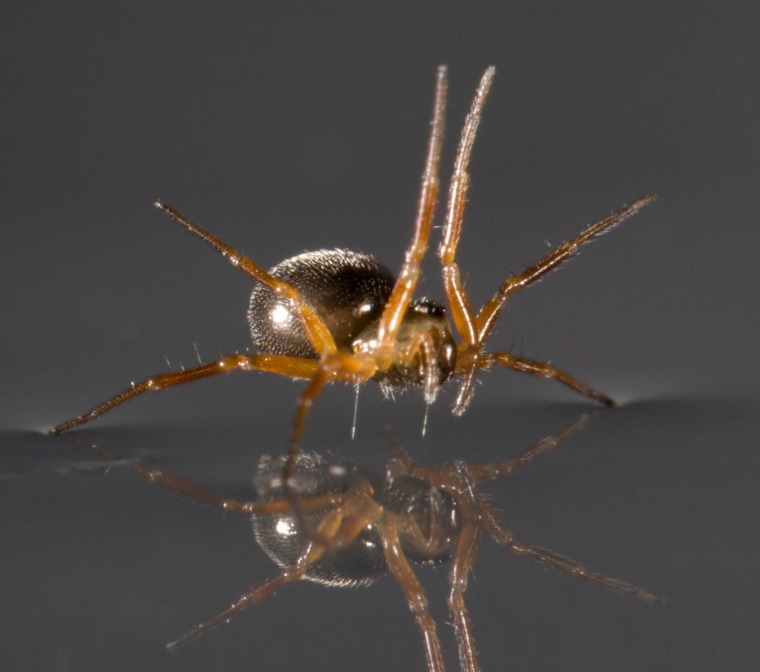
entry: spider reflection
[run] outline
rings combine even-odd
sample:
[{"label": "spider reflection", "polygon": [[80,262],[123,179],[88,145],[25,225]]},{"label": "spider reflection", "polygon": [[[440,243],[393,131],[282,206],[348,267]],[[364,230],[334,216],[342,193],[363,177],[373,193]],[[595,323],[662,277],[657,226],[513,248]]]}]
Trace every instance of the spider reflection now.
[{"label": "spider reflection", "polygon": [[[651,593],[614,578],[592,572],[570,558],[517,540],[507,529],[486,497],[478,491],[478,484],[511,475],[517,468],[551,449],[586,422],[588,413],[558,434],[544,438],[520,454],[501,463],[478,465],[459,462],[436,470],[420,466],[401,448],[394,448],[383,478],[369,473],[355,463],[332,456],[304,453],[297,457],[287,488],[282,477],[285,458],[262,457],[254,482],[256,497],[254,501],[239,501],[219,496],[184,478],[133,461],[132,466],[137,473],[155,484],[227,510],[250,515],[256,540],[270,558],[282,568],[279,573],[242,594],[230,606],[167,645],[172,650],[211,629],[285,585],[305,578],[328,586],[366,586],[390,571],[401,589],[423,637],[428,672],[443,672],[445,667],[436,624],[429,612],[426,595],[411,563],[430,565],[451,561],[448,603],[454,624],[461,670],[468,672],[480,671],[475,648],[472,623],[464,602],[468,578],[480,540],[485,533],[513,553],[619,593],[650,602],[659,599]],[[303,521],[314,528],[322,541],[301,531]]]}]

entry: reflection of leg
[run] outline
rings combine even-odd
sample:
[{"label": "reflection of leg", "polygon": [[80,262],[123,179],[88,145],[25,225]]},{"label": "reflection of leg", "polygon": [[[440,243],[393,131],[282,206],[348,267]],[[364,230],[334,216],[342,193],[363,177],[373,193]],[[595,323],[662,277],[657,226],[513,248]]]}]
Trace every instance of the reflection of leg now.
[{"label": "reflection of leg", "polygon": [[[259,602],[281,587],[303,578],[311,565],[324,555],[326,548],[311,542],[295,564],[286,568],[275,576],[254,587],[240,597],[226,609],[193,628],[178,639],[168,644],[167,648],[173,650],[220,624],[228,621],[239,612]],[[327,538],[332,538],[343,531],[343,516],[340,511],[332,510],[323,517],[317,526],[317,532]]]},{"label": "reflection of leg", "polygon": [[587,412],[559,433],[543,438],[526,450],[516,456],[499,463],[479,465],[475,464],[465,464],[464,468],[469,479],[474,483],[480,483],[512,475],[519,467],[531,461],[540,455],[551,451],[572,434],[584,426],[591,416],[602,411],[598,408],[593,411]]},{"label": "reflection of leg", "polygon": [[460,665],[463,672],[477,672],[479,669],[476,652],[472,624],[464,602],[464,596],[467,586],[469,572],[473,563],[482,532],[480,528],[474,523],[470,522],[463,527],[452,563],[450,579],[449,607],[453,617],[459,655]]},{"label": "reflection of leg", "polygon": [[317,560],[324,550],[311,544],[308,551],[299,559],[297,564],[284,570],[275,576],[263,582],[241,596],[230,606],[206,621],[197,625],[177,639],[167,644],[168,649],[175,650],[205,632],[229,620],[235,615],[246,608],[262,600],[279,588],[302,578],[311,563]]},{"label": "reflection of leg", "polygon": [[[293,582],[303,578],[310,567],[325,554],[324,546],[310,542],[301,556],[295,564],[243,594],[228,607],[208,620],[201,623],[174,641],[169,643],[166,647],[172,650],[199,636],[220,624],[230,620],[235,614],[259,602],[279,588]],[[348,538],[349,532],[345,529],[343,513],[339,510],[332,510],[325,514],[316,527],[317,533],[327,539],[332,539],[339,536],[343,538],[344,543],[349,544],[353,541],[364,526],[358,529],[352,538]]]},{"label": "reflection of leg", "polygon": [[145,392],[156,391],[239,369],[246,371],[261,371],[302,378],[311,378],[319,365],[316,360],[275,355],[244,355],[236,354],[223,357],[214,362],[188,369],[157,374],[136,384],[114,396],[85,413],[58,425],[50,431],[55,435],[91,421],[125,402]]},{"label": "reflection of leg", "polygon": [[395,516],[386,512],[378,523],[378,527],[384,550],[387,563],[391,572],[397,581],[405,595],[410,609],[422,634],[425,645],[428,672],[445,672],[445,667],[435,622],[429,612],[427,599],[422,586],[413,571],[403,552],[398,537]]},{"label": "reflection of leg", "polygon": [[526,544],[515,540],[512,533],[497,519],[495,513],[486,517],[483,522],[485,530],[497,541],[505,545],[516,556],[525,557],[548,566],[556,570],[579,578],[585,581],[599,585],[607,589],[645,601],[650,602],[660,601],[660,598],[644,589],[638,588],[623,581],[587,570],[582,564],[570,558],[555,553],[537,546]]},{"label": "reflection of leg", "polygon": [[[135,472],[152,483],[194,499],[216,506],[225,510],[239,513],[278,516],[293,514],[293,506],[284,499],[269,501],[243,501],[227,498],[207,490],[194,482],[166,471],[152,468],[134,460],[130,465]],[[318,512],[328,509],[339,510],[347,515],[353,512],[346,503],[348,494],[327,492],[313,495],[299,496],[298,501],[300,510],[305,513]]]},{"label": "reflection of leg", "polygon": [[[309,541],[321,547],[324,552],[333,553],[350,546],[364,529],[379,517],[380,507],[370,499],[362,487],[344,492],[326,492],[309,495],[296,495],[292,501],[286,498],[269,501],[241,501],[218,495],[189,480],[169,472],[152,468],[138,461],[133,461],[130,465],[136,473],[152,483],[197,500],[219,507],[226,511],[263,516],[295,516],[299,522],[299,533],[305,535]],[[336,530],[328,526],[324,532],[326,516],[316,525],[307,525],[302,516],[311,513],[323,513],[329,510],[330,516],[337,516],[341,524]]]},{"label": "reflection of leg", "polygon": [[485,353],[478,358],[478,368],[490,368],[497,365],[549,379],[553,379],[567,386],[581,394],[608,406],[615,406],[614,400],[607,396],[594,390],[565,372],[545,362],[521,358],[507,352],[498,352],[494,353]]},{"label": "reflection of leg", "polygon": [[638,588],[620,580],[589,571],[582,565],[573,559],[560,555],[539,547],[525,544],[513,540],[509,545],[509,550],[517,556],[526,557],[549,566],[554,569],[574,576],[616,592],[629,595],[648,602],[655,602],[661,599],[645,589]]}]

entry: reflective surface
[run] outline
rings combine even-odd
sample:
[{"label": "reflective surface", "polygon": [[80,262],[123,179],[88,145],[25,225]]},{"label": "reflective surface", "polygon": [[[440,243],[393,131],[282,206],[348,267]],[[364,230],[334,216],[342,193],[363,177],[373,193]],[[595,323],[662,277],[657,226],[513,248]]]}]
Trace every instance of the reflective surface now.
[{"label": "reflective surface", "polygon": [[[516,559],[487,539],[482,546],[467,595],[483,669],[499,669],[504,659],[515,669],[748,669],[755,651],[752,620],[758,590],[756,517],[760,500],[760,461],[750,439],[758,424],[745,407],[730,408],[718,402],[663,400],[637,404],[603,413],[556,450],[510,478],[485,488],[519,538],[574,557],[591,568],[648,588],[668,599],[664,605],[645,605]],[[2,499],[4,539],[3,638],[14,645],[2,653],[11,669],[236,669],[265,663],[274,669],[326,668],[335,669],[425,669],[420,638],[397,585],[387,577],[368,589],[334,589],[298,582],[171,655],[163,646],[277,570],[254,542],[248,521],[147,483],[122,464],[106,469],[100,454],[70,440],[17,433],[4,436]],[[95,430],[89,436],[129,457],[193,478],[220,492],[245,498],[258,454],[243,427],[221,427],[210,419],[194,426]],[[431,417],[428,439],[413,450],[435,465],[464,455],[474,461],[516,453],[541,436],[557,430],[579,410],[577,405],[500,409],[482,406],[473,408],[468,420],[481,426],[475,443],[463,420]],[[446,570],[419,569],[439,621],[446,622]],[[372,461],[388,456],[382,440],[361,440],[355,441],[320,445]],[[456,669],[451,628],[441,629],[451,669]]]},{"label": "reflective surface", "polygon": [[[16,2],[3,16],[2,201],[0,305],[3,327],[0,397],[0,657],[3,668],[59,670],[424,670],[421,642],[399,590],[390,578],[363,590],[336,590],[300,582],[172,655],[164,645],[276,570],[253,540],[247,521],[156,488],[76,442],[39,433],[147,375],[251,348],[245,314],[252,286],[244,277],[150,206],[163,198],[266,267],[306,250],[340,247],[371,254],[396,273],[411,235],[437,65],[448,63],[451,88],[442,174],[450,173],[455,138],[484,67],[498,69],[472,158],[472,178],[459,258],[469,297],[481,305],[509,272],[519,271],[588,224],[646,192],[658,192],[658,202],[592,245],[563,269],[514,299],[489,344],[550,361],[627,404],[602,414],[556,452],[488,490],[518,536],[667,597],[665,606],[644,606],[518,560],[484,541],[467,596],[483,668],[487,670],[757,670],[760,656],[756,632],[760,494],[760,338],[758,188],[760,181],[760,5],[737,1],[706,7],[618,2],[516,2],[464,6],[334,9],[322,4],[215,9],[157,2],[102,8],[73,2],[55,9]],[[386,421],[416,460],[435,466],[456,459],[493,462],[564,426],[588,406],[555,385],[502,371],[482,375],[471,407],[461,419],[450,417],[454,387],[431,410],[426,440],[419,438],[425,407],[413,391],[386,403],[374,385],[360,397],[357,440],[350,441],[354,394],[344,385],[325,390],[310,419],[303,445],[381,468],[387,457]],[[261,453],[284,449],[299,385],[278,377],[239,374],[132,401],[86,431],[106,447],[243,498]],[[445,571],[420,571],[440,624],[446,622]],[[439,264],[429,258],[418,296],[442,299]],[[449,669],[457,670],[450,628],[441,625]]]}]

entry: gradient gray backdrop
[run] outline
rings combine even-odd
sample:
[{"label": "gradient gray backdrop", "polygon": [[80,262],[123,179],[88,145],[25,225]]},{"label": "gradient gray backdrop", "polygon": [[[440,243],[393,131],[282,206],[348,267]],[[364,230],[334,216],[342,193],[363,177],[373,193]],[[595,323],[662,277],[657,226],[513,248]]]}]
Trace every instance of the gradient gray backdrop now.
[{"label": "gradient gray backdrop", "polygon": [[[5,670],[424,670],[423,646],[399,590],[389,578],[370,589],[337,591],[299,583],[172,655],[163,645],[275,570],[251,538],[246,521],[153,487],[79,443],[39,433],[156,371],[249,348],[244,314],[251,282],[151,207],[161,197],[267,266],[303,250],[340,246],[372,253],[396,270],[411,233],[430,117],[436,65],[450,65],[450,91],[444,178],[448,175],[461,122],[485,66],[498,67],[472,161],[472,185],[459,258],[473,302],[481,304],[509,271],[519,270],[588,224],[650,190],[660,193],[656,204],[585,250],[568,267],[515,298],[491,342],[562,366],[627,404],[604,414],[549,456],[488,491],[520,538],[578,558],[592,568],[641,585],[669,598],[665,606],[647,606],[520,561],[486,540],[467,595],[484,670],[755,670],[760,660],[757,639],[760,480],[757,346],[760,144],[760,8],[757,3],[527,2],[495,3],[251,3],[251,7],[197,3],[132,3],[119,9],[80,2],[7,8],[0,27],[2,168],[2,371],[0,483],[0,665]],[[245,498],[259,454],[284,450],[299,385],[269,376],[236,374],[132,402],[82,433],[114,451],[193,478],[218,491]],[[422,440],[423,403],[413,391],[388,404],[371,384],[360,398],[357,440],[351,442],[352,391],[339,385],[320,397],[304,444],[381,467],[388,451],[385,422],[422,463],[501,460],[572,421],[590,405],[555,385],[500,371],[484,375],[471,409],[461,420],[448,414],[453,389],[433,408]],[[452,671],[457,662],[445,605],[446,572],[422,570]],[[438,266],[431,257],[420,293],[441,297]]]}]

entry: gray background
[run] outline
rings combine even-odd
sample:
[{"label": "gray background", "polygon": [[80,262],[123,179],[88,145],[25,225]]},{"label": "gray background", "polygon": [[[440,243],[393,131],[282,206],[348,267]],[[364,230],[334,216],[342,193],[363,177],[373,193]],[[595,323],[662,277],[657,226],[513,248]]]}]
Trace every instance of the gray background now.
[{"label": "gray background", "polygon": [[[2,20],[2,289],[3,340],[0,467],[0,662],[8,670],[424,669],[421,640],[400,594],[390,578],[366,590],[330,590],[302,582],[172,655],[162,646],[274,571],[252,539],[246,521],[151,486],[82,444],[40,432],[157,370],[249,348],[244,313],[251,283],[150,206],[161,197],[267,266],[303,250],[340,246],[372,253],[396,270],[411,233],[438,63],[451,67],[445,177],[461,123],[483,69],[492,63],[498,70],[475,150],[460,261],[473,302],[481,304],[508,272],[519,270],[589,223],[650,190],[660,193],[658,202],[592,246],[566,268],[514,299],[490,345],[553,361],[623,402],[536,464],[488,490],[520,538],[568,555],[669,598],[665,606],[645,606],[512,558],[489,540],[483,543],[468,596],[484,669],[641,670],[756,670],[760,477],[758,456],[757,195],[760,148],[760,7],[748,1],[716,4],[608,2],[379,5],[257,3],[255,8],[136,2],[119,10],[76,2],[58,8],[10,7]],[[236,374],[132,402],[80,434],[118,453],[194,479],[215,490],[244,498],[259,455],[284,449],[299,385],[276,377]],[[419,436],[425,407],[415,391],[387,404],[370,384],[360,398],[357,440],[350,442],[353,392],[339,385],[322,395],[307,429],[307,449],[331,450],[380,468],[388,453],[387,422],[417,460],[435,466],[458,458],[482,463],[502,459],[572,421],[589,405],[555,385],[502,371],[484,374],[472,407],[461,420],[448,415],[453,389],[431,410],[426,438]],[[457,662],[445,606],[446,572],[422,570],[452,670]],[[420,294],[442,297],[437,264],[431,258]]]}]

